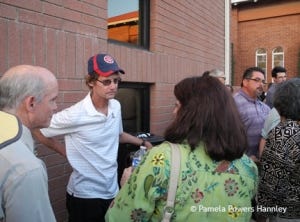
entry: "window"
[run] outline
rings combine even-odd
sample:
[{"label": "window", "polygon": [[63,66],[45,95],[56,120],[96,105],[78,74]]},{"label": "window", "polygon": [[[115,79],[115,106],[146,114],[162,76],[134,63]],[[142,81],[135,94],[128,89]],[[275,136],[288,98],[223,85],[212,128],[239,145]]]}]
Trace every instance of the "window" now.
[{"label": "window", "polygon": [[150,7],[150,0],[108,0],[108,20],[107,24],[108,34],[108,39],[131,44],[143,47],[148,49],[149,45]]},{"label": "window", "polygon": [[262,48],[256,50],[256,66],[262,68],[264,70],[266,75],[267,75],[267,54],[266,49]]},{"label": "window", "polygon": [[282,47],[278,47],[274,49],[273,48],[272,55],[272,68],[274,68],[276,66],[280,66],[284,67],[284,53]]}]

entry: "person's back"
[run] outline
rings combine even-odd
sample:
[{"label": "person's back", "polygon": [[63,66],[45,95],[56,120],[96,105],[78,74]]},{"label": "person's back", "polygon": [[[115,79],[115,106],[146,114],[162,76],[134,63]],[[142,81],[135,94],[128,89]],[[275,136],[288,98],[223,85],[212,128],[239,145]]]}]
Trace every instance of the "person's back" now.
[{"label": "person's back", "polygon": [[[199,146],[192,153],[187,143],[180,145],[181,158],[181,162],[179,182],[176,195],[175,212],[175,219],[171,221],[182,221],[197,222],[202,220],[208,222],[223,221],[249,221],[253,210],[250,203],[252,198],[255,194],[257,181],[256,168],[255,164],[245,155],[240,159],[232,161],[214,161],[205,153],[203,145]],[[138,174],[133,173],[129,180],[129,184],[126,184],[119,195],[125,198],[117,198],[113,204],[114,208],[107,216],[107,221],[117,221],[118,215],[122,214],[122,221],[126,221],[137,220],[142,218],[146,221],[160,221],[166,201],[166,193],[168,187],[170,168],[170,155],[171,149],[167,142],[153,148],[143,163],[143,168],[137,169]],[[136,198],[136,196],[143,197],[145,198]],[[116,210],[119,205],[120,209]]]},{"label": "person's back", "polygon": [[0,221],[11,222],[29,221],[32,222],[52,222],[56,221],[50,202],[48,194],[48,184],[46,168],[42,161],[35,156],[34,151],[34,142],[30,130],[48,126],[52,115],[56,107],[55,100],[57,96],[58,90],[57,80],[51,72],[41,67],[37,67],[25,65],[10,68],[0,79],[0,123],[0,200],[1,204],[0,213]]},{"label": "person's back", "polygon": [[[193,77],[184,79],[175,86],[174,93],[177,100],[174,108],[175,119],[165,131],[165,140],[179,145],[181,161],[179,179],[176,194],[174,212],[171,221],[186,221],[193,222],[204,221],[208,222],[223,221],[232,221],[249,222],[253,209],[251,205],[251,200],[255,194],[257,183],[257,169],[255,163],[244,154],[247,144],[246,135],[232,96],[225,86],[216,78],[205,75],[201,77]],[[165,142],[149,151],[124,185],[115,199],[106,215],[106,222],[120,221],[118,216],[122,215],[122,221],[161,221],[167,198],[171,167],[171,154],[172,150],[168,142]],[[222,106],[224,111],[221,115],[217,115]],[[205,88],[206,93],[202,94]]]},{"label": "person's back", "polygon": [[259,185],[257,197],[258,203],[262,208],[275,209],[267,212],[259,212],[261,216],[270,217],[270,222],[276,221],[280,222],[287,221],[300,221],[300,175],[299,171],[300,167],[300,86],[300,78],[295,78],[280,84],[277,89],[274,95],[274,105],[280,116],[280,123],[275,126],[268,134],[266,139],[266,143],[262,152],[260,161],[261,163]]}]

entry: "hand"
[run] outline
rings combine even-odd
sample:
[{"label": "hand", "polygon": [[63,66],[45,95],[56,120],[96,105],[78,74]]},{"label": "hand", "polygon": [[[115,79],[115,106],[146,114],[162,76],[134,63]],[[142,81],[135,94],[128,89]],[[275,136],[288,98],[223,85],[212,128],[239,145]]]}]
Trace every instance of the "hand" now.
[{"label": "hand", "polygon": [[152,148],[153,146],[149,141],[145,141],[145,145],[147,149],[148,150]]},{"label": "hand", "polygon": [[121,187],[127,182],[129,178],[132,173],[133,169],[131,165],[130,167],[124,169],[123,172],[120,182]]}]

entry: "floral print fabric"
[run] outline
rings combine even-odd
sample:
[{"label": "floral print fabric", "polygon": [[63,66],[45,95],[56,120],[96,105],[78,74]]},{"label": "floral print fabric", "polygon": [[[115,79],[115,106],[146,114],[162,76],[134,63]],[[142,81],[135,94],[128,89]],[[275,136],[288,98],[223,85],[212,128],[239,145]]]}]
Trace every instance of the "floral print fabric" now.
[{"label": "floral print fabric", "polygon": [[[185,221],[189,222],[204,221],[209,222],[224,221],[249,221],[253,210],[251,206],[251,200],[255,194],[257,185],[257,169],[255,164],[245,155],[240,159],[231,162],[227,161],[213,161],[206,154],[204,150],[203,145],[199,145],[193,152],[187,144],[180,145],[181,159],[181,163],[180,174],[176,196],[175,207],[175,212],[172,217],[172,221]],[[106,221],[130,221],[134,222],[155,221],[161,221],[167,197],[168,187],[170,172],[170,147],[168,143],[163,143],[149,151],[116,197],[106,215]]]}]

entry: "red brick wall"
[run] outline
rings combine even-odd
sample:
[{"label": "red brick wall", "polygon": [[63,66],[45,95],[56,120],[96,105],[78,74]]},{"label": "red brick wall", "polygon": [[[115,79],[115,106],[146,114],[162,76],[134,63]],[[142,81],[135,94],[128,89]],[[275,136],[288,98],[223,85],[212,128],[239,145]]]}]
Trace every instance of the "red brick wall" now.
[{"label": "red brick wall", "polygon": [[[83,98],[87,92],[83,78],[87,68],[86,63],[89,57],[99,52],[108,52],[116,58],[120,66],[125,70],[124,81],[144,82],[153,83],[151,88],[150,123],[151,132],[158,135],[162,135],[164,130],[170,122],[174,105],[173,86],[184,77],[201,74],[206,70],[214,68],[224,69],[224,0],[207,0],[186,2],[179,0],[151,0],[151,31],[150,50],[146,50],[114,43],[107,42],[107,0],[101,0],[10,0],[0,0],[0,75],[12,66],[25,63],[43,66],[52,71],[58,78],[60,91],[58,101],[60,109],[71,105]],[[43,146],[39,145],[39,156],[46,162],[49,178],[49,191],[51,200],[58,222],[66,220],[67,216],[65,208],[65,189],[71,169],[65,158],[62,157]]]},{"label": "red brick wall", "polygon": [[251,66],[255,66],[255,53],[257,48],[265,48],[267,51],[267,81],[271,83],[272,57],[272,50],[280,45],[284,51],[284,65],[287,69],[289,78],[297,76],[298,53],[300,52],[300,1],[284,1],[280,4],[269,4],[257,6],[255,8],[255,3],[248,7],[233,7],[232,13],[231,34],[231,38],[234,45],[234,56],[235,64],[234,68],[235,72],[234,75],[235,85],[239,85],[241,81],[242,76],[245,69]]}]

